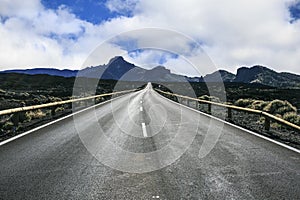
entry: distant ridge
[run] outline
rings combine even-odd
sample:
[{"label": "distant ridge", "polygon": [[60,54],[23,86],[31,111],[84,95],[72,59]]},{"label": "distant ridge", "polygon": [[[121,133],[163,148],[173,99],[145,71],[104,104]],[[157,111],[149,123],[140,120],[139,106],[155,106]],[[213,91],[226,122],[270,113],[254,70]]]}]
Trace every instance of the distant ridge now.
[{"label": "distant ridge", "polygon": [[53,68],[36,68],[32,69],[16,70],[7,70],[0,73],[18,73],[31,75],[44,74],[55,76],[70,77],[75,77],[77,74],[78,70],[69,70],[67,69],[61,70]]},{"label": "distant ridge", "polygon": [[287,88],[300,88],[300,75],[284,72],[279,73],[266,67],[257,65],[249,68],[247,67],[242,67],[237,70],[237,75],[224,70],[219,70],[210,74],[208,74],[203,77],[190,77],[171,73],[171,71],[163,66],[158,66],[152,69],[148,70],[140,67],[128,62],[121,56],[116,56],[110,60],[108,64],[85,68],[81,70],[61,70],[50,68],[40,68],[20,70],[8,70],[0,72],[1,73],[17,73],[33,75],[44,74],[55,76],[70,77],[81,76],[79,77],[99,78],[107,80],[141,81],[152,81],[175,82],[183,82],[187,81],[192,82],[219,82],[221,79],[224,82],[229,82],[252,83],[265,85],[274,87]]}]

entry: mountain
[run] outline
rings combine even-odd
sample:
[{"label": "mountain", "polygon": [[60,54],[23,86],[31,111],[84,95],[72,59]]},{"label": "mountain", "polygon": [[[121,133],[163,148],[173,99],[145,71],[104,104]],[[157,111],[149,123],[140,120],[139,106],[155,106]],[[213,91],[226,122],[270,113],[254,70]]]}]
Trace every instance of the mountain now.
[{"label": "mountain", "polygon": [[224,70],[219,70],[210,74],[208,74],[205,76],[204,77],[204,81],[207,82],[220,82],[218,81],[223,80],[223,82],[234,82],[232,81],[236,78],[235,74],[229,72]]},{"label": "mountain", "polygon": [[158,66],[152,69],[148,70],[137,66],[124,60],[124,58],[120,56],[116,56],[110,60],[108,64],[104,65],[94,66],[85,68],[81,70],[60,70],[54,69],[40,68],[24,70],[7,70],[0,73],[17,73],[34,75],[41,74],[45,74],[59,76],[68,77],[72,77],[79,76],[77,77],[99,78],[105,80],[112,80],[135,81],[154,81],[177,82],[185,82],[191,80],[199,82],[200,79],[197,77],[191,78],[184,76],[171,73],[171,71],[163,66]]},{"label": "mountain", "polygon": [[26,74],[30,75],[45,74],[54,76],[71,77],[75,77],[77,74],[78,70],[66,70],[68,69],[60,70],[52,68],[34,68],[34,69],[16,70],[7,70],[0,73],[13,73]]},{"label": "mountain", "polygon": [[284,72],[279,73],[266,67],[257,65],[249,68],[245,67],[240,67],[237,71],[236,78],[232,81],[236,82],[249,83],[257,83],[270,86],[282,88],[300,88],[300,75]]},{"label": "mountain", "polygon": [[149,70],[139,67],[124,60],[122,56],[118,56],[111,59],[107,65],[101,65],[93,67],[86,68],[78,72],[77,76],[82,77],[98,78],[101,77],[101,79],[123,80],[124,81],[158,81],[177,82],[181,82],[186,81],[185,77],[183,76],[171,73],[170,70],[162,66],[158,66],[154,68]]},{"label": "mountain", "polygon": [[128,62],[121,56],[116,56],[110,60],[108,64],[96,66],[88,67],[81,70],[60,70],[56,69],[40,68],[24,70],[7,70],[0,73],[17,73],[34,75],[39,74],[44,74],[67,77],[86,77],[107,80],[141,81],[183,82],[218,82],[222,79],[224,82],[247,83],[252,83],[265,85],[274,87],[287,88],[300,88],[300,75],[284,72],[279,73],[266,67],[257,65],[249,68],[245,67],[238,68],[236,75],[224,70],[219,70],[201,77],[190,77],[171,73],[171,71],[163,66],[158,66],[152,69],[148,70],[140,67]]},{"label": "mountain", "polygon": [[109,79],[116,80],[120,80],[123,75],[136,68],[140,68],[133,64],[126,61],[121,56],[117,56],[113,58],[112,58],[107,65],[101,65],[93,67],[88,67],[83,69],[78,72],[77,76],[84,77],[94,78]]}]

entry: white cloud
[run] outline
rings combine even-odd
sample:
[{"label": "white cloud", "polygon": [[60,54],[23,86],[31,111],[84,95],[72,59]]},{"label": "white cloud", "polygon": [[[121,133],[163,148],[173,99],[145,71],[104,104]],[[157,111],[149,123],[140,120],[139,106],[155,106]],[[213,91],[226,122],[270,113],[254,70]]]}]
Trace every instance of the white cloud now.
[{"label": "white cloud", "polygon": [[[171,29],[182,33],[202,43],[202,47],[218,67],[234,72],[238,66],[259,64],[266,65],[280,71],[290,71],[300,74],[300,22],[289,23],[290,18],[287,6],[292,0],[274,0],[270,1],[252,0],[243,1],[235,0],[222,1],[218,0],[189,0],[185,1],[177,0],[170,1],[164,0],[139,1],[135,0],[109,0],[106,5],[113,12],[117,12],[126,15],[130,13],[133,17],[117,17],[97,25],[81,20],[64,7],[54,10],[44,8],[39,0],[15,0],[11,1],[3,0],[0,4],[0,13],[2,23],[0,23],[0,63],[1,69],[44,66],[66,68],[80,68],[90,53],[101,43],[117,34],[139,28],[153,27]],[[188,55],[189,48],[183,41],[179,41],[173,38],[161,40],[161,36],[149,33],[150,36],[135,34],[138,46],[162,46],[180,51],[190,61],[201,60],[201,56],[197,58],[197,54]],[[92,59],[92,63],[100,61],[107,62],[110,55],[122,54],[126,53],[122,48],[106,44],[101,59]],[[151,60],[156,58],[153,53],[145,52],[134,59],[127,57],[130,61],[138,63],[151,64]],[[184,61],[170,57],[166,64],[173,67],[172,71],[185,72]],[[211,62],[200,62],[201,73],[208,73],[214,70]],[[186,73],[193,74],[193,69],[186,69]]]},{"label": "white cloud", "polygon": [[[0,50],[1,70],[13,68],[51,67],[66,68],[79,68],[87,56],[87,49],[75,51],[71,48],[77,44],[73,37],[77,37],[84,34],[85,28],[93,25],[79,19],[65,7],[60,7],[56,10],[45,9],[40,3],[39,1],[33,0],[23,1],[16,0],[12,1],[2,1],[0,7],[0,14],[2,17],[2,23],[0,23]],[[92,48],[96,46],[93,44]]]},{"label": "white cloud", "polygon": [[73,34],[77,35],[81,33],[83,30],[86,23],[86,22],[77,19],[75,15],[70,13],[68,9],[64,6],[60,6],[56,11],[50,10],[43,10],[45,11],[39,13],[38,17],[35,18],[31,20],[32,25],[35,30],[36,33],[43,34],[49,34],[49,33],[62,35],[60,34]]},{"label": "white cloud", "polygon": [[135,8],[136,4],[137,4],[138,0],[109,0],[105,2],[108,9],[112,12],[117,12],[123,14],[131,14]]},{"label": "white cloud", "polygon": [[242,1],[232,0],[224,2],[216,0],[210,1],[199,0],[182,2],[177,0],[171,2],[154,0],[152,1],[143,1],[137,6],[139,10],[136,14],[141,18],[147,20],[152,26],[166,27],[180,31],[204,43],[203,47],[214,62],[220,68],[225,68],[235,72],[236,67],[242,65],[262,64],[270,66],[280,71],[290,71],[298,73],[300,72],[299,64],[300,60],[299,50],[300,46],[300,27],[298,23],[289,24],[290,17],[287,8],[288,1],[277,0],[269,1],[261,1],[257,0],[251,1]]},{"label": "white cloud", "polygon": [[124,55],[124,59],[128,61],[129,62],[135,63],[138,66],[142,66],[147,69],[151,69],[159,65],[162,65],[162,62],[165,67],[166,60],[167,61],[171,59],[175,56],[171,53],[166,51],[155,49],[145,49],[141,52],[133,51],[134,52],[129,52],[129,54]]},{"label": "white cloud", "polygon": [[17,16],[27,18],[31,18],[36,16],[36,15],[43,7],[39,0],[30,0],[26,1],[22,0],[1,0],[0,3],[0,15],[9,16],[7,17]]}]

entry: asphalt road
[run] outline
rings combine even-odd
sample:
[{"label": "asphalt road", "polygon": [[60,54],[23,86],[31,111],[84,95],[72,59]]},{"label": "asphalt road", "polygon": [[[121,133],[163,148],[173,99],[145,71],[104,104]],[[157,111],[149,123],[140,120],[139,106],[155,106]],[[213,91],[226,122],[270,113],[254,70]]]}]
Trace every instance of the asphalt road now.
[{"label": "asphalt road", "polygon": [[[177,199],[300,199],[300,154],[232,126],[228,125],[171,102],[158,94],[148,85],[145,89],[138,92],[127,94],[93,109],[85,111],[33,132],[25,136],[0,146],[0,199]],[[201,147],[205,154],[201,154]]]}]

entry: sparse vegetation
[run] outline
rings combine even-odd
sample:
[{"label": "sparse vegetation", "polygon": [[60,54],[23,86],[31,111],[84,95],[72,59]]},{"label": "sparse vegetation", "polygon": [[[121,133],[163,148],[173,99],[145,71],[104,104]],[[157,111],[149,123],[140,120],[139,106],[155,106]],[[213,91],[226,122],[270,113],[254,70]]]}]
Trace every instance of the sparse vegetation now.
[{"label": "sparse vegetation", "polygon": [[297,113],[297,108],[294,106],[289,102],[285,100],[286,101],[279,100],[277,99],[269,102],[269,101],[258,100],[248,99],[239,99],[233,104],[237,106],[250,108],[267,112],[290,122],[299,125],[300,123],[300,117]]},{"label": "sparse vegetation", "polygon": [[[300,135],[298,131],[288,126],[275,122],[271,120],[270,125],[271,129],[266,129],[265,119],[266,118],[258,114],[251,113],[240,111],[233,109],[231,112],[230,119],[226,109],[222,111],[222,109],[217,107],[216,111],[221,111],[221,113],[217,112],[210,113],[217,117],[228,120],[233,123],[251,130],[255,131],[279,141],[287,143],[292,146],[300,149]],[[258,100],[247,98],[242,98],[244,99],[239,99],[234,102],[234,105],[242,107],[254,109],[263,111],[268,112],[276,116],[292,123],[300,126],[300,117],[297,113],[297,108],[289,102],[285,100],[278,100],[278,99],[271,101]],[[208,112],[207,104],[203,103],[198,105],[198,109],[203,112]],[[209,96],[205,95],[199,99],[209,100],[214,99]],[[231,102],[227,102],[226,104],[231,104]]]},{"label": "sparse vegetation", "polygon": [[[78,94],[73,95],[73,89],[75,78],[67,78],[55,76],[43,75],[9,74],[0,74],[0,110],[12,108],[42,104],[82,97],[88,94],[100,94],[112,92],[118,81],[113,80],[103,80],[99,81],[96,91],[90,92],[85,87],[84,83],[96,80],[87,80],[87,78],[82,78],[83,88],[77,88]],[[0,141],[25,131],[33,128],[57,118],[63,116],[72,112],[72,107],[69,103],[69,105],[60,106],[55,108],[49,108],[17,113],[7,116],[0,116]],[[139,87],[144,84],[143,82],[130,83],[124,82],[119,84],[117,90],[126,90]],[[110,98],[98,97],[95,102],[99,103]],[[79,102],[78,105],[79,109],[84,108],[87,104],[84,102]]]}]

